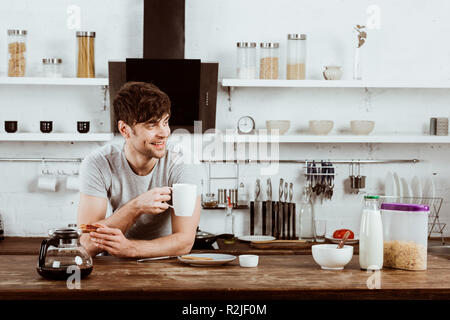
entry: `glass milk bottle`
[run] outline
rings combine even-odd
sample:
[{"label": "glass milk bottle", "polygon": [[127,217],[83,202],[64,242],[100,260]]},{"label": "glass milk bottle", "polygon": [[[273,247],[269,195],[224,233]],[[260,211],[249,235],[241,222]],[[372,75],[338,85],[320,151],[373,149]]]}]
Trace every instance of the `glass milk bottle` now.
[{"label": "glass milk bottle", "polygon": [[296,219],[299,223],[298,227],[300,239],[310,240],[310,241],[314,240],[315,236],[314,231],[314,216],[312,203],[309,195],[305,187],[303,194],[300,206],[299,215],[298,219]]},{"label": "glass milk bottle", "polygon": [[359,256],[360,268],[364,270],[380,270],[383,265],[383,232],[381,216],[378,206],[378,202],[379,196],[364,196],[365,203],[361,218],[359,248]]},{"label": "glass milk bottle", "polygon": [[286,79],[291,80],[305,79],[306,53],[306,34],[288,34],[287,47],[287,62]]}]

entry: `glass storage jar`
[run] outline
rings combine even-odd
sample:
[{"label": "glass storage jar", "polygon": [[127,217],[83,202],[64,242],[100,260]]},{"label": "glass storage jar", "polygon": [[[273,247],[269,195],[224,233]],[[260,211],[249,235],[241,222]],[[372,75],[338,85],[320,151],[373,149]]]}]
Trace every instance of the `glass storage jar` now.
[{"label": "glass storage jar", "polygon": [[62,59],[56,58],[44,58],[43,60],[42,58],[43,66],[43,75],[46,77],[62,77]]},{"label": "glass storage jar", "polygon": [[255,79],[257,74],[256,55],[256,42],[237,42],[237,66],[236,75],[238,79]]},{"label": "glass storage jar", "polygon": [[392,203],[382,203],[381,207],[382,223],[383,227],[384,253],[383,266],[393,268],[409,270],[427,270],[427,249],[428,227],[429,205]]},{"label": "glass storage jar", "polygon": [[77,46],[78,50],[77,55],[77,77],[84,78],[95,78],[95,49],[94,45],[95,41],[95,32],[78,31],[76,34],[78,44]]},{"label": "glass storage jar", "polygon": [[291,80],[305,79],[306,55],[306,34],[288,34],[287,47],[287,62],[286,79]]},{"label": "glass storage jar", "polygon": [[273,42],[268,42],[266,43],[261,43],[260,46],[261,50],[260,51],[260,79],[279,79],[279,43]]},{"label": "glass storage jar", "polygon": [[27,30],[7,30],[8,40],[8,51],[7,55],[8,63],[8,77],[24,77],[26,72],[26,50],[27,52],[26,44],[26,40]]}]

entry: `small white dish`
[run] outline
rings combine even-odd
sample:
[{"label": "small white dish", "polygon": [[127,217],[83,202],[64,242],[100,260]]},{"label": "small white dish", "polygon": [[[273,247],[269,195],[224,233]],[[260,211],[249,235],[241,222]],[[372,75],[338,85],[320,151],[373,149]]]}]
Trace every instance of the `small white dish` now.
[{"label": "small white dish", "polygon": [[330,120],[310,120],[309,123],[309,129],[312,134],[319,135],[327,135],[332,129],[334,125],[334,121]]},{"label": "small white dish", "polygon": [[366,135],[370,134],[373,130],[375,126],[375,121],[363,120],[352,120],[351,122],[350,120],[350,125],[352,133],[356,135]]},{"label": "small white dish", "polygon": [[266,127],[269,133],[271,133],[271,130],[279,130],[279,134],[282,135],[286,133],[289,130],[290,126],[290,120],[267,120],[266,123]]},{"label": "small white dish", "polygon": [[232,255],[224,254],[216,254],[200,253],[195,254],[191,254],[180,256],[179,255],[178,260],[184,263],[188,264],[192,266],[216,266],[225,264],[232,261],[236,259],[236,256]]},{"label": "small white dish", "polygon": [[261,241],[268,241],[275,240],[276,238],[272,236],[253,235],[252,235],[248,235],[244,236],[238,237],[238,241],[239,240],[246,242]]},{"label": "small white dish", "polygon": [[257,267],[259,260],[259,256],[257,255],[240,255],[239,258],[239,263],[241,267]]},{"label": "small white dish", "polygon": [[319,245],[312,245],[312,255],[315,262],[320,265],[322,269],[327,270],[343,270],[346,265],[351,261],[353,254],[353,246],[344,245],[344,248],[338,249],[336,244],[323,244]]}]

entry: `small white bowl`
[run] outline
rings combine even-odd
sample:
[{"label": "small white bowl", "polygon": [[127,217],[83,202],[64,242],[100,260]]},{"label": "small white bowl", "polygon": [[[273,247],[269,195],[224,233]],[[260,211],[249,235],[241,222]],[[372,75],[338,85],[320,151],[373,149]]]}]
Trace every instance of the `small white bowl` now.
[{"label": "small white bowl", "polygon": [[241,267],[255,267],[258,265],[259,257],[258,255],[240,255],[239,258],[239,263]]},{"label": "small white bowl", "polygon": [[279,130],[279,134],[282,135],[286,133],[289,130],[290,126],[290,121],[288,120],[267,120],[266,123],[266,127],[269,132],[268,132],[270,135],[270,131],[273,130],[277,129]]},{"label": "small white bowl", "polygon": [[335,123],[331,120],[310,120],[309,123],[309,128],[311,132],[312,133],[318,135],[327,135],[332,129]]},{"label": "small white bowl", "polygon": [[340,270],[344,269],[344,266],[348,264],[352,258],[353,254],[353,246],[344,245],[344,247],[340,249],[337,249],[338,244],[323,244],[319,245],[312,245],[312,255],[315,262],[320,265],[322,269],[329,270]]},{"label": "small white bowl", "polygon": [[370,134],[373,130],[375,126],[375,121],[361,120],[351,120],[350,123],[352,133],[356,135],[366,135]]}]

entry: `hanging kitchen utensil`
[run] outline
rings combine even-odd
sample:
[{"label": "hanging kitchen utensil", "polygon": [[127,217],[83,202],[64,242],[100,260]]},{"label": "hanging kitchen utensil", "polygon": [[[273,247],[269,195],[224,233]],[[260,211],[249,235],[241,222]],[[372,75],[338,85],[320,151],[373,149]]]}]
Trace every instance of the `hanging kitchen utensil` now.
[{"label": "hanging kitchen utensil", "polygon": [[[274,216],[273,218],[272,199],[272,187],[271,180],[269,177],[267,180],[267,203],[266,207],[267,209],[267,213],[271,219],[271,220],[273,224]],[[267,233],[270,229],[272,232],[272,236],[273,234],[273,226],[272,224],[271,228],[267,228]],[[266,233],[263,234],[266,235]]]},{"label": "hanging kitchen utensil", "polygon": [[287,239],[289,236],[288,230],[289,224],[289,207],[287,202],[288,196],[288,182],[285,182],[284,187],[284,206],[283,211],[284,215],[283,224],[283,229],[284,235],[283,239]]},{"label": "hanging kitchen utensil", "polygon": [[279,200],[278,204],[277,227],[277,239],[282,238],[283,234],[282,235],[283,217],[283,205],[282,201],[283,193],[283,184],[284,182],[282,178],[280,179],[279,190]]},{"label": "hanging kitchen utensil", "polygon": [[256,181],[255,190],[255,205],[254,226],[254,231],[256,235],[260,235],[262,234],[261,215],[262,217],[261,210],[261,186],[259,177]]}]

